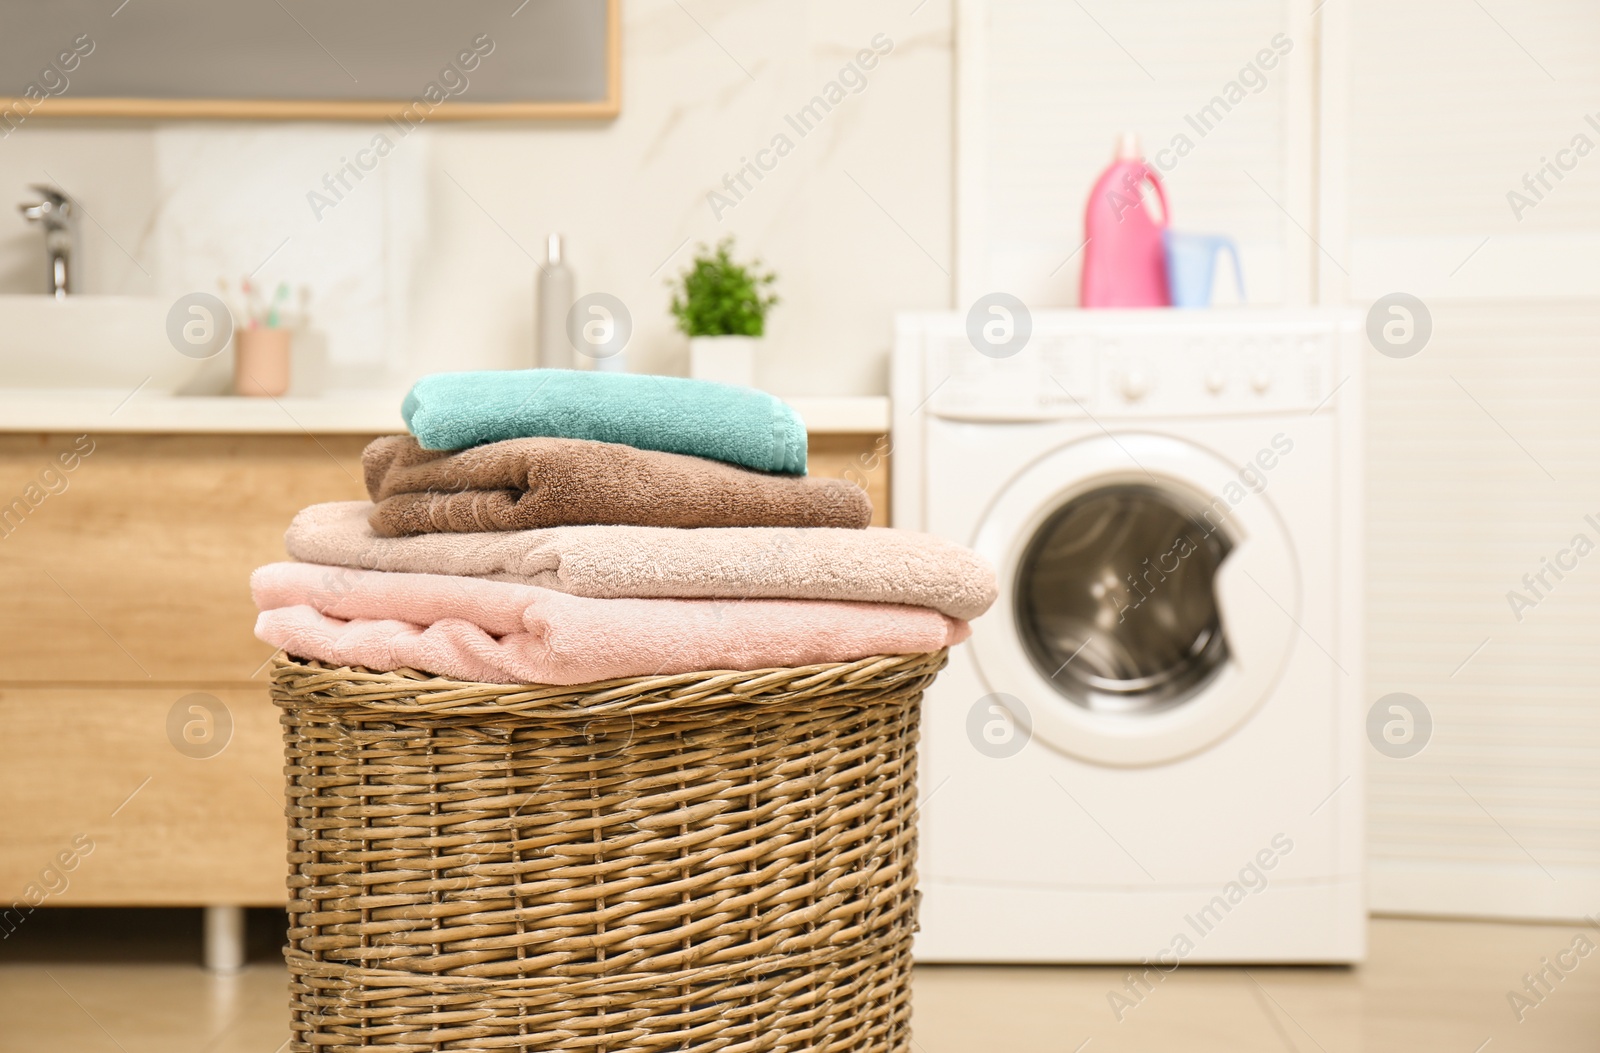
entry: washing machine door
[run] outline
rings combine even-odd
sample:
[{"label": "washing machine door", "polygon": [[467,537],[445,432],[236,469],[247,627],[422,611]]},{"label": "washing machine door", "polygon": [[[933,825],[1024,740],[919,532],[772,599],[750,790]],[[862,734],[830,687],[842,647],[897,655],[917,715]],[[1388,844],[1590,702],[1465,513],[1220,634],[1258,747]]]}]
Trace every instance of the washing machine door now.
[{"label": "washing machine door", "polygon": [[1232,733],[1263,702],[1281,675],[1294,642],[1302,592],[1291,542],[1267,490],[1250,486],[1264,479],[1195,444],[1161,435],[1121,433],[1070,444],[1034,463],[1003,491],[981,524],[974,544],[998,570],[1002,591],[994,612],[974,623],[973,648],[983,679],[1019,725],[1060,751],[1109,766],[1159,764],[1199,751]]}]

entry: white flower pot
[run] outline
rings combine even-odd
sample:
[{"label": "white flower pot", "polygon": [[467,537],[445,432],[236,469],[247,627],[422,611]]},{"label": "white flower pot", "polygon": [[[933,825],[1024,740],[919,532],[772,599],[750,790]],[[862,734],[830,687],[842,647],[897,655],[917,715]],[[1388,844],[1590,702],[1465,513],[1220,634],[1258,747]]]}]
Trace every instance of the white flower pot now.
[{"label": "white flower pot", "polygon": [[695,379],[713,381],[737,386],[754,387],[756,353],[761,340],[757,337],[734,335],[690,337],[690,376]]}]

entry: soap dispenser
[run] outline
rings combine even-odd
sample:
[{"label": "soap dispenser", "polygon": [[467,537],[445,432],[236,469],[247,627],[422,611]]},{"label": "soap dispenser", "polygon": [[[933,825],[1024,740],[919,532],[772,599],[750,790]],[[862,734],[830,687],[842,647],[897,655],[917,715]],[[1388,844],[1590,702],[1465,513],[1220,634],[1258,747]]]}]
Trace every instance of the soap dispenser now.
[{"label": "soap dispenser", "polygon": [[537,336],[536,363],[540,368],[587,368],[588,362],[584,357],[576,355],[567,335],[567,318],[574,302],[575,279],[572,271],[564,259],[562,235],[550,234],[547,245],[547,261],[541,266],[538,278],[538,315],[535,328]]}]

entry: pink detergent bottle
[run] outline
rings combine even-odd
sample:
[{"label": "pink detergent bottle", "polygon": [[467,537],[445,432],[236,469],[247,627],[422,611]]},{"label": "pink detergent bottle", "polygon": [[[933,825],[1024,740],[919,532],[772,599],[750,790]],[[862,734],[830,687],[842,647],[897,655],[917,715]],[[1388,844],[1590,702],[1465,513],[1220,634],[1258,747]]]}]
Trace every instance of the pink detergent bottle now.
[{"label": "pink detergent bottle", "polygon": [[[1170,306],[1163,237],[1169,216],[1164,190],[1155,173],[1144,163],[1138,137],[1125,132],[1119,141],[1115,161],[1097,178],[1086,207],[1084,258],[1081,274],[1080,305],[1085,308],[1132,308]],[[1159,216],[1152,215],[1147,184],[1159,203]]]}]

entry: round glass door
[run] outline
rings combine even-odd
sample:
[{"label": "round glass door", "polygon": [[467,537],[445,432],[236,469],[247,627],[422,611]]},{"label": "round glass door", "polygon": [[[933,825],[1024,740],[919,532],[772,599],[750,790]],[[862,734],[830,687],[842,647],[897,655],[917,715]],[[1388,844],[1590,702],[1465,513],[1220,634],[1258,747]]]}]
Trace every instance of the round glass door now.
[{"label": "round glass door", "polygon": [[1025,546],[1014,583],[1014,616],[1024,648],[1037,671],[1065,698],[1089,711],[1115,713],[1152,713],[1172,708],[1195,696],[1225,665],[1229,652],[1214,590],[1216,574],[1233,543],[1201,517],[1198,505],[1180,494],[1140,484],[1117,484],[1079,494],[1050,515]]}]

